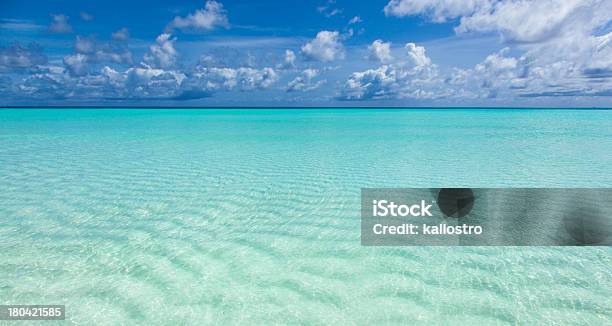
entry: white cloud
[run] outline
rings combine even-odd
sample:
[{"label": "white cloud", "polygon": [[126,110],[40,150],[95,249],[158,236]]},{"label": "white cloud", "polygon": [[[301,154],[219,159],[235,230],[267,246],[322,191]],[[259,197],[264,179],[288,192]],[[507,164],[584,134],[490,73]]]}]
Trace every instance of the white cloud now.
[{"label": "white cloud", "polygon": [[75,76],[82,76],[88,73],[87,56],[78,52],[77,54],[65,56],[63,60],[66,67],[71,74]]},{"label": "white cloud", "polygon": [[[498,34],[505,49],[484,56],[479,63],[464,69],[439,69],[428,56],[425,48],[412,43],[392,48],[390,43],[378,39],[368,46],[370,58],[380,63],[375,69],[355,68],[346,78],[339,91],[339,98],[359,100],[393,99],[448,99],[452,100],[496,98],[504,101],[491,103],[520,103],[522,98],[571,96],[612,96],[612,32],[609,25],[612,3],[599,0],[524,0],[518,1],[494,0],[423,0],[419,1],[393,0],[386,6],[385,13],[396,16],[419,15],[436,22],[456,21],[456,34]],[[280,86],[273,91],[304,92],[320,88],[322,93],[333,89],[320,87],[326,82],[319,74],[325,69],[321,63],[296,61],[295,43],[275,43],[275,53],[266,52],[261,61],[251,60],[264,52],[251,52],[255,44],[250,40],[233,54],[212,40],[219,52],[204,52],[200,65],[177,64],[180,57],[175,47],[176,39],[169,33],[160,34],[144,56],[142,65],[131,67],[132,55],[124,41],[130,37],[127,29],[123,28],[112,35],[114,41],[97,41],[93,37],[77,36],[74,45],[75,53],[63,57],[63,64],[48,65],[42,49],[34,44],[26,47],[17,44],[0,48],[0,72],[11,72],[0,77],[2,85],[13,84],[1,92],[20,92],[21,97],[44,98],[137,98],[192,99],[213,96],[216,92],[231,91],[249,92],[273,88],[281,73],[288,79]],[[323,30],[301,47],[302,57],[327,63],[345,57],[343,43],[352,31],[346,26],[346,34]],[[173,29],[204,30],[224,25],[207,25],[198,21],[196,12],[171,23]],[[66,16],[59,15],[48,29],[64,33],[72,31]],[[296,65],[307,64],[319,69],[298,69]],[[348,24],[356,23],[361,20],[357,15]],[[247,55],[247,60],[237,60]]]},{"label": "white cloud", "polygon": [[101,69],[100,74],[108,80],[115,88],[119,88],[122,87],[123,83],[124,83],[126,78],[125,74],[123,74],[107,66],[106,66]]},{"label": "white cloud", "polygon": [[47,71],[33,74],[26,77],[16,88],[19,93],[30,98],[54,99],[59,98],[64,98],[68,92],[68,88],[67,85],[70,80],[64,72],[63,68],[58,68],[56,69],[48,69]]},{"label": "white cloud", "polygon": [[[525,97],[570,95],[575,96],[585,95],[612,94],[612,34],[609,30],[612,1],[598,0],[518,0],[391,0],[385,8],[385,14],[397,16],[424,15],[436,23],[458,18],[459,23],[455,29],[456,33],[497,33],[509,48],[490,55],[472,69],[456,69],[448,78],[450,89],[456,96],[481,97]],[[417,51],[412,51],[414,63],[422,62]],[[510,52],[521,53],[511,57]]]},{"label": "white cloud", "polygon": [[431,65],[431,61],[429,57],[427,57],[425,48],[421,46],[417,46],[416,44],[412,43],[407,43],[405,46],[406,51],[407,49],[409,61],[415,66],[420,67]]},{"label": "white cloud", "polygon": [[18,91],[22,94],[33,98],[52,99],[83,99],[87,100],[99,98],[158,98],[165,99],[172,98],[178,94],[185,75],[178,72],[154,68],[146,65],[130,68],[122,72],[106,66],[97,71],[88,69],[92,67],[85,65],[85,57],[81,54],[65,57],[67,69],[62,69],[61,67],[51,66],[39,73],[31,75],[18,85]]},{"label": "white cloud", "polygon": [[526,58],[516,58],[508,56],[509,48],[505,48],[498,52],[490,55],[471,69],[455,69],[451,75],[448,83],[454,88],[456,93],[469,98],[488,98],[508,96],[514,91],[525,87],[527,82],[528,64]]},{"label": "white cloud", "polygon": [[378,61],[383,64],[390,63],[393,59],[391,52],[391,42],[384,42],[378,38],[370,45],[368,47],[370,54],[369,56],[370,60]]},{"label": "white cloud", "polygon": [[[537,97],[537,96],[564,95],[587,96],[601,94],[612,95],[612,65],[609,58],[612,54],[610,48],[607,49],[607,60],[598,60],[597,44],[600,37],[593,39],[586,39],[581,43],[585,44],[583,49],[575,48],[576,52],[588,51],[590,55],[584,55],[583,58],[588,60],[571,60],[567,55],[556,56],[547,48],[543,53],[535,52],[529,52],[517,59],[507,59],[517,61],[517,66],[512,70],[510,64],[505,65],[497,64],[511,71],[503,71],[490,69],[481,70],[477,69],[483,67],[490,68],[483,64],[477,65],[475,70],[482,75],[482,71],[488,72],[492,70],[497,74],[496,78],[491,77],[492,82],[484,85],[491,85],[499,90],[509,88],[513,90],[511,95]],[[490,55],[485,62],[491,59]]]},{"label": "white cloud", "polygon": [[[612,33],[597,37],[598,46],[584,45],[588,49],[597,48],[603,51],[601,55],[602,60],[582,63],[560,59],[542,58],[542,54],[529,51],[524,55],[518,57],[510,55],[512,49],[506,48],[487,56],[483,61],[468,69],[454,69],[447,74],[441,73],[426,54],[425,48],[410,43],[406,44],[407,53],[406,58],[399,58],[392,63],[383,65],[378,68],[353,73],[346,82],[341,92],[340,98],[354,100],[399,99],[409,98],[416,99],[428,99],[451,98],[455,100],[501,99],[507,101],[515,101],[519,98],[561,96],[610,96],[612,88],[611,71],[608,44],[612,34]],[[600,65],[592,70],[585,72],[594,63]],[[550,56],[551,50],[546,48],[545,52]]]},{"label": "white cloud", "polygon": [[76,53],[85,55],[85,60],[90,63],[103,62],[108,62],[128,64],[132,64],[132,53],[125,44],[103,43],[98,43],[93,36],[85,37],[77,36],[75,42],[75,51]]},{"label": "white cloud", "polygon": [[499,76],[508,72],[514,72],[518,65],[518,60],[513,57],[505,57],[509,50],[507,47],[497,53],[490,55],[482,62],[476,65],[475,70],[478,72],[485,72],[490,73],[492,72],[494,76]]},{"label": "white cloud", "polygon": [[33,43],[25,47],[18,43],[14,43],[8,47],[0,47],[0,71],[18,70],[21,69],[29,68],[47,63],[47,59],[43,52],[42,48],[38,45]]},{"label": "white cloud", "polygon": [[287,64],[294,65],[294,64],[296,57],[295,53],[291,50],[286,50],[285,53],[285,63]]},{"label": "white cloud", "polygon": [[432,64],[430,59],[426,56],[424,48],[413,43],[406,44],[407,53],[406,58],[398,58],[397,62],[390,64],[384,64],[378,68],[352,73],[344,85],[340,98],[352,100],[371,100],[393,98],[407,98],[428,99],[446,96],[446,93],[441,86],[443,80],[439,74],[437,66]]},{"label": "white cloud", "polygon": [[397,94],[399,76],[397,76],[398,71],[387,65],[384,65],[376,69],[371,69],[361,72],[356,72],[352,74],[347,81],[343,90],[343,97],[347,99],[357,100],[370,99],[378,99],[392,96]]},{"label": "white cloud", "polygon": [[243,91],[249,91],[268,88],[279,78],[274,69],[268,67],[260,69],[245,67],[235,68],[200,67],[191,75],[190,83],[192,88],[195,84],[198,88],[211,91],[216,90],[230,90],[235,89]]},{"label": "white cloud", "polygon": [[204,8],[196,10],[195,12],[184,17],[177,16],[168,26],[168,30],[179,29],[185,31],[209,31],[219,27],[229,28],[229,24],[226,11],[221,3],[213,0],[207,0]]},{"label": "white cloud", "polygon": [[250,90],[266,88],[270,87],[278,78],[276,72],[271,68],[256,69],[252,68],[238,68],[237,71],[237,78],[240,89],[245,90]]},{"label": "white cloud", "polygon": [[186,77],[185,75],[179,72],[166,70],[152,67],[147,65],[143,65],[139,67],[130,68],[124,72],[124,85],[131,92],[130,96],[137,97],[168,98],[176,95],[179,88]]},{"label": "white cloud", "polygon": [[16,87],[3,90],[9,92],[17,92],[21,96],[45,99],[93,99],[97,98],[154,99],[165,99],[188,100],[212,96],[214,92],[227,90],[250,91],[262,90],[270,87],[278,80],[278,76],[274,69],[268,67],[259,69],[247,67],[230,68],[202,67],[198,66],[192,72],[182,72],[178,70],[155,67],[143,63],[138,66],[119,71],[113,68],[106,66],[96,71],[93,66],[88,64],[88,57],[84,54],[79,53],[64,57],[65,69],[57,66],[45,66],[19,83],[15,83]]},{"label": "white cloud", "polygon": [[75,44],[75,48],[76,52],[81,53],[91,53],[95,52],[96,43],[94,38],[92,37],[84,37],[77,35],[76,38]]},{"label": "white cloud", "polygon": [[128,40],[130,36],[129,31],[127,28],[124,27],[112,33],[112,39],[120,41],[124,41]]},{"label": "white cloud", "polygon": [[145,62],[153,67],[160,68],[173,68],[176,64],[178,53],[174,47],[175,41],[176,43],[176,38],[173,38],[171,34],[165,33],[161,33],[156,39],[156,43],[149,47],[149,53],[146,53],[144,57]]},{"label": "white cloud", "polygon": [[302,71],[301,75],[296,77],[287,84],[286,90],[287,92],[300,91],[304,91],[304,92],[313,90],[318,88],[326,82],[326,80],[320,80],[315,82],[313,79],[319,75],[319,70],[310,68]]},{"label": "white cloud", "polygon": [[354,17],[350,19],[348,23],[349,25],[354,24],[355,24],[363,22],[361,18],[359,17],[361,16],[354,16]]},{"label": "white cloud", "polygon": [[49,26],[49,31],[55,33],[71,33],[72,31],[72,26],[68,23],[69,18],[68,16],[60,14],[56,14],[58,15],[51,15],[53,20],[51,24]]},{"label": "white cloud", "polygon": [[319,73],[317,69],[308,68],[303,71],[303,74],[306,78],[311,79],[315,78]]},{"label": "white cloud", "polygon": [[[596,70],[597,73],[592,76],[585,76],[584,67],[580,64],[566,60],[544,60],[530,53],[518,57],[510,56],[510,48],[505,48],[500,51],[490,55],[470,69],[454,69],[447,79],[447,89],[456,97],[476,99],[487,98],[498,98],[508,100],[524,97],[565,96],[594,96],[605,95],[609,96],[612,89],[612,82],[609,77],[609,70]],[[588,80],[594,78],[595,83]]]},{"label": "white cloud", "polygon": [[337,59],[344,59],[344,48],[339,39],[339,32],[335,31],[320,31],[316,36],[316,38],[303,45],[301,49],[303,54],[309,58],[324,62],[333,61]]},{"label": "white cloud", "polygon": [[284,55],[283,62],[277,65],[277,68],[281,69],[284,68],[290,68],[295,66],[296,55],[295,55],[294,51],[287,49],[286,48]]}]

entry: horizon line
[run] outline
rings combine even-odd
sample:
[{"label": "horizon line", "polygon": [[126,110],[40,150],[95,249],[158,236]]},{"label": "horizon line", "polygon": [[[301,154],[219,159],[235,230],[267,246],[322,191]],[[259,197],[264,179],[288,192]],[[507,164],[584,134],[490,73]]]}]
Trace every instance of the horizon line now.
[{"label": "horizon line", "polygon": [[353,107],[347,106],[263,106],[259,105],[249,106],[172,106],[169,105],[153,106],[132,105],[120,106],[88,105],[49,105],[45,106],[29,105],[7,105],[5,106],[0,106],[0,109],[204,109],[202,110],[211,109],[429,109],[444,110],[467,109],[490,110],[498,109],[515,110],[612,110],[612,107],[522,107],[500,106],[496,107],[490,106],[357,106]]}]

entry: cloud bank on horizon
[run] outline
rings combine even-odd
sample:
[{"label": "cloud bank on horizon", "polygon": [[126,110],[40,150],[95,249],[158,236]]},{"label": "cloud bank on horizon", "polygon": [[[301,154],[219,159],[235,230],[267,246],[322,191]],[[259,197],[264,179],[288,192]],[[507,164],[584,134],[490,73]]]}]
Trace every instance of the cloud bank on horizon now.
[{"label": "cloud bank on horizon", "polygon": [[0,17],[0,105],[195,105],[354,106],[358,105],[421,106],[587,106],[611,107],[612,100],[612,1],[598,0],[391,0],[384,4],[362,1],[320,0],[317,5],[303,3],[292,5],[271,1],[209,1],[150,2],[146,11],[138,1],[131,6],[92,4],[83,7],[73,0],[66,0],[40,6],[8,0]]}]

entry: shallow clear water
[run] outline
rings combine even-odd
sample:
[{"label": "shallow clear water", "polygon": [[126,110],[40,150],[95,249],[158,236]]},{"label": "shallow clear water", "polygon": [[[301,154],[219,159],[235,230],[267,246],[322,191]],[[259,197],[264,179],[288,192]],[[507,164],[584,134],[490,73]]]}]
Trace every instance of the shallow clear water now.
[{"label": "shallow clear water", "polygon": [[65,304],[69,321],[77,323],[129,324],[153,321],[168,323],[249,323],[354,324],[382,323],[587,324],[612,324],[612,249],[608,247],[361,247],[360,242],[360,187],[612,187],[612,111],[524,110],[8,110],[0,110],[0,301],[4,304]]}]

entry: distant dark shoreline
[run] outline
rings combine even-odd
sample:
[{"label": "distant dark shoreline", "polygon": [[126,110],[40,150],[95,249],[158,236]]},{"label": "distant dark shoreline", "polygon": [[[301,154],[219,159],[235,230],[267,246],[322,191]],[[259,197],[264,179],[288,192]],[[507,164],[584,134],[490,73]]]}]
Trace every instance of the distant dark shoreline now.
[{"label": "distant dark shoreline", "polygon": [[608,108],[588,107],[583,108],[579,107],[566,108],[544,107],[471,107],[467,106],[449,107],[413,107],[391,106],[372,107],[364,106],[349,107],[347,106],[289,106],[285,107],[281,106],[0,106],[0,109],[144,109],[186,109],[203,110],[226,109],[254,109],[258,110],[263,109],[283,110],[316,109],[351,110],[391,110],[395,109],[404,110],[606,110],[612,110],[612,106]]}]

